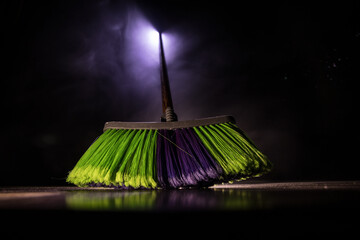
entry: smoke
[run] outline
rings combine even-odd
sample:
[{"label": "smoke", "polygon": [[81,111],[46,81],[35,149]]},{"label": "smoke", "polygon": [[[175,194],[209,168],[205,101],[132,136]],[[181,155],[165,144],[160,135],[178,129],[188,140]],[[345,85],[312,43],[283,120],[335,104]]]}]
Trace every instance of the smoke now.
[{"label": "smoke", "polygon": [[159,63],[159,34],[136,6],[128,4],[115,4],[111,2],[103,1],[94,3],[94,9],[88,22],[72,26],[66,33],[77,46],[74,52],[69,53],[65,59],[67,63],[67,68],[70,74],[86,79],[86,88],[83,93],[94,87],[104,97],[98,101],[102,102],[101,107],[107,108],[114,120],[133,121],[157,121],[161,114],[161,105]]},{"label": "smoke", "polygon": [[[88,88],[101,89],[106,96],[97,102],[98,106],[107,108],[112,120],[133,121],[158,121],[161,114],[161,100],[159,66],[159,34],[153,25],[136,5],[127,3],[117,4],[106,1],[100,1],[93,5],[90,21],[73,26],[68,36],[80,43],[75,52],[71,54],[68,63],[68,69],[86,79]],[[222,48],[194,33],[199,31],[202,26],[192,25],[185,21],[184,23],[176,23],[162,32],[166,59],[168,67],[170,82],[175,110],[180,120],[226,114],[227,107],[223,105],[224,95],[220,90],[229,79],[216,79],[226,65],[226,52],[222,52]]]}]

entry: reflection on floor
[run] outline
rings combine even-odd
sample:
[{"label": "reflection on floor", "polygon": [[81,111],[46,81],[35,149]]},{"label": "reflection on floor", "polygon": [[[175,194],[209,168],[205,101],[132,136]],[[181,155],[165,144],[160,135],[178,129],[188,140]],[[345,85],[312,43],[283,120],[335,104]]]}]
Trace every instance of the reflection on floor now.
[{"label": "reflection on floor", "polygon": [[[241,231],[241,236],[260,237],[266,237],[274,236],[287,238],[294,235],[299,236],[317,235],[321,237],[340,235],[353,234],[358,225],[357,219],[360,214],[360,181],[292,182],[256,182],[247,181],[239,183],[219,185],[205,189],[155,190],[120,190],[105,188],[51,187],[4,187],[0,189],[0,214],[3,219],[7,219],[4,225],[0,226],[10,236],[16,235],[22,238],[39,234],[39,226],[67,236],[67,232],[79,229],[91,230],[95,227],[110,229],[127,229],[140,235],[147,236],[147,232],[158,228],[165,229],[181,228],[202,229],[197,225],[206,223],[208,228],[199,235],[199,239],[207,235],[211,236],[219,229],[222,234],[225,228],[227,235],[231,232],[237,236]],[[181,231],[175,234],[179,235],[187,233]],[[89,230],[88,235],[93,236],[93,232]],[[81,238],[86,233],[81,230]],[[21,228],[28,231],[17,231]],[[284,234],[290,231],[293,235]]]}]

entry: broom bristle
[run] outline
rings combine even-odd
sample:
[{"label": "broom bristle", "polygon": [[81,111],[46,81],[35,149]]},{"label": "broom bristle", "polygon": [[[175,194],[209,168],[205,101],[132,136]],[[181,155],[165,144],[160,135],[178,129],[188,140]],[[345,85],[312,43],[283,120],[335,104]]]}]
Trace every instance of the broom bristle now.
[{"label": "broom bristle", "polygon": [[207,152],[200,139],[195,134],[193,129],[188,129],[164,130],[165,129],[159,130],[158,137],[157,160],[158,176],[161,187],[167,187],[169,186],[173,188],[196,186],[211,183],[222,175],[222,169]]},{"label": "broom bristle", "polygon": [[109,186],[142,188],[155,188],[157,185],[155,177],[155,157],[157,132],[154,130],[137,130],[109,129],[102,134],[89,148],[82,157],[69,175],[67,181],[79,186]]},{"label": "broom bristle", "polygon": [[263,155],[243,132],[235,125],[231,123],[223,123],[223,124],[195,127],[194,129],[210,153],[221,166],[224,172],[224,178],[238,180],[245,179],[249,177],[258,176],[269,171],[272,166],[268,159]]},{"label": "broom bristle", "polygon": [[271,164],[268,160],[255,146],[237,126],[232,123],[217,124],[187,128],[153,130],[149,129],[108,129],[92,144],[69,174],[67,181],[79,186],[102,186],[124,188],[174,188],[200,186],[208,186],[215,183],[241,179],[260,175],[267,172],[271,169]]}]

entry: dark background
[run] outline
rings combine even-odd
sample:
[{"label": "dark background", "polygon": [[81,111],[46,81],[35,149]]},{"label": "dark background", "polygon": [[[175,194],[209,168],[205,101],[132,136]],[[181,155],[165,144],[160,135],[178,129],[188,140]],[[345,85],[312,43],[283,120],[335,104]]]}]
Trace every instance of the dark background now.
[{"label": "dark background", "polygon": [[160,92],[159,83],[147,85],[135,80],[128,72],[123,35],[111,33],[109,26],[119,26],[121,33],[128,23],[127,12],[135,7],[156,27],[182,36],[181,54],[168,66],[175,109],[180,119],[190,119],[227,114],[235,116],[238,125],[274,163],[274,170],[262,178],[273,180],[320,180],[359,179],[359,159],[357,155],[357,81],[359,77],[360,10],[358,1],[317,2],[311,1],[259,1],[81,1],[12,1],[8,0],[1,3],[2,65],[1,79],[2,85],[2,128],[0,170],[0,185],[64,185],[67,174],[96,137],[101,134],[104,122],[112,120],[127,121],[158,121],[161,114]]}]

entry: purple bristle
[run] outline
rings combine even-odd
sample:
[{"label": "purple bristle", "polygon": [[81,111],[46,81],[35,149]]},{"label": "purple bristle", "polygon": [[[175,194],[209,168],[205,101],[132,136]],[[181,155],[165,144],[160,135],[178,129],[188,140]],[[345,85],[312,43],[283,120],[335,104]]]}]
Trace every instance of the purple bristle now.
[{"label": "purple bristle", "polygon": [[164,130],[164,129],[158,131],[157,146],[157,173],[160,186],[164,188],[176,188],[180,187],[209,185],[222,174],[222,169],[210,155],[197,136],[193,129],[187,128],[189,129]]}]

